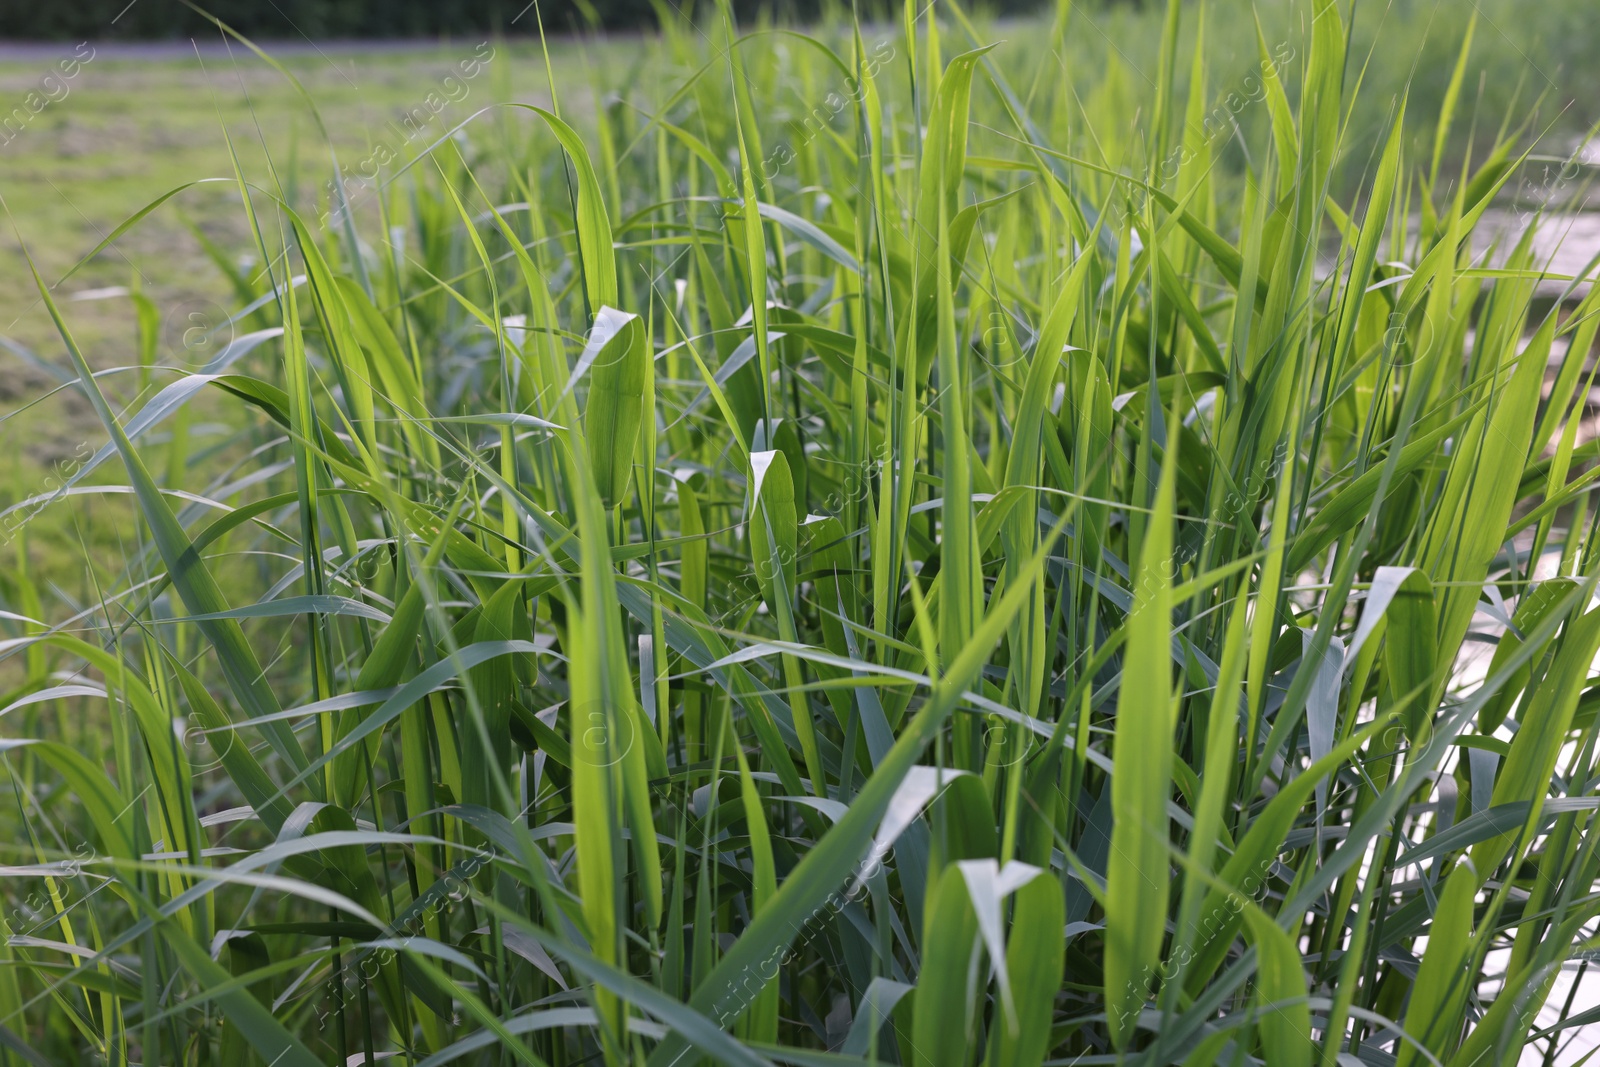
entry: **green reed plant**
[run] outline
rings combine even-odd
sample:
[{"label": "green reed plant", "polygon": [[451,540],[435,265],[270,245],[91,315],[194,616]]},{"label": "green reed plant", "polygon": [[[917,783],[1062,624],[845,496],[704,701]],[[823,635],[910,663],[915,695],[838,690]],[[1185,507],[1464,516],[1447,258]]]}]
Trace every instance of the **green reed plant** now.
[{"label": "green reed plant", "polygon": [[[1206,8],[1171,2],[1148,86],[1109,49],[1098,89],[1081,95],[1043,47],[994,49],[958,2],[943,0],[890,28],[837,17],[808,33],[675,16],[587,86],[550,79],[547,101],[486,107],[352,205],[335,170],[323,204],[295,207],[276,169],[228,174],[262,271],[238,274],[234,340],[203,365],[94,366],[75,343],[54,282],[32,275],[106,443],[52,490],[18,492],[7,515],[71,508],[84,539],[81,579],[38,571],[19,522],[4,591],[4,757],[14,802],[0,986],[0,1059],[7,1064],[853,1064],[1500,1064],[1555,1050],[1600,1019],[1581,999],[1600,912],[1593,485],[1600,466],[1586,418],[1600,290],[1544,268],[1529,232],[1484,260],[1471,238],[1539,145],[1518,118],[1469,114],[1470,22],[1438,115],[1362,95],[1367,56],[1347,53],[1351,10],[1310,0],[1237,86],[1210,77]],[[1060,42],[1081,28],[1066,2],[1026,32]],[[94,252],[109,248],[188,185],[137,211]],[[227,426],[218,442],[182,433],[197,410]],[[1474,131],[1470,158],[1444,155],[1463,125]]]}]

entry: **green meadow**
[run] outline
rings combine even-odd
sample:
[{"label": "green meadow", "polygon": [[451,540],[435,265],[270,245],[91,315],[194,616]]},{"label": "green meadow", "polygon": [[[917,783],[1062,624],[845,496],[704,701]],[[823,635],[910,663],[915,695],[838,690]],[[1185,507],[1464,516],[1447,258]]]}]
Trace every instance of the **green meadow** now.
[{"label": "green meadow", "polygon": [[0,1065],[737,1065],[1447,1067],[1582,1063],[1600,1043],[1600,636],[1595,369],[1600,243],[1584,209],[1597,166],[1600,30],[1579,2],[1070,4],[1006,20],[941,0],[861,17],[833,6],[809,27],[664,6],[648,34],[491,36],[410,46],[253,42],[223,27],[204,45],[28,45],[0,64],[0,763]]}]

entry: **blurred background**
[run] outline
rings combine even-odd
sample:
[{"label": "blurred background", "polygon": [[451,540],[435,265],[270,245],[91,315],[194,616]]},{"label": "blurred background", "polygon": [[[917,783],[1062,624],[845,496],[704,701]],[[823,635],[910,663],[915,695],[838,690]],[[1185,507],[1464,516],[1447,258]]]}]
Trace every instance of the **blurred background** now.
[{"label": "blurred background", "polygon": [[[220,0],[199,6],[244,34],[291,38],[302,33],[315,37],[399,38],[507,30],[514,25],[530,32],[541,16],[547,29],[603,26],[620,29],[640,29],[657,23],[656,3],[675,8],[689,6],[660,0],[550,0],[536,6],[525,0],[284,0]],[[117,35],[147,38],[182,37],[212,28],[205,18],[176,0],[85,0],[53,10],[9,0],[0,14],[0,37],[64,37],[103,36],[115,18]],[[764,13],[786,20],[810,20],[821,14],[821,0],[785,0],[776,4],[759,0],[737,0],[732,7],[742,18]],[[998,8],[1009,13],[1038,6],[1025,0],[1008,0]]]}]

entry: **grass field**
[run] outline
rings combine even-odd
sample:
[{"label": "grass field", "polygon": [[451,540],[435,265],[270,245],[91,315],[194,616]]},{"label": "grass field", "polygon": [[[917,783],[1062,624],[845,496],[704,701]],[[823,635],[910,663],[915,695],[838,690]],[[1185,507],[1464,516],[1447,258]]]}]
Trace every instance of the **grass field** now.
[{"label": "grass field", "polygon": [[0,1064],[527,1064],[1278,1065],[1579,1063],[1600,1041],[1600,686],[1594,382],[1600,253],[1534,239],[1542,213],[1585,235],[1599,34],[1578,4],[1233,4],[1072,10],[992,24],[947,1],[864,26],[836,11],[807,31],[669,19],[658,37],[456,42],[395,51],[319,42],[275,50],[18,48],[0,71],[0,189],[10,213],[1,290],[0,747],[10,789],[0,870]]}]

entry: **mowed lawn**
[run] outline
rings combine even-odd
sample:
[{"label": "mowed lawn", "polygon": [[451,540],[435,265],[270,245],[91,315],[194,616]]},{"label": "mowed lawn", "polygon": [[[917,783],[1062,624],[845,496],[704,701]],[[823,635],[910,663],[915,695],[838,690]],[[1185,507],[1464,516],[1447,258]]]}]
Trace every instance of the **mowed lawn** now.
[{"label": "mowed lawn", "polygon": [[[226,130],[246,174],[257,184],[274,172],[286,201],[315,220],[324,218],[332,169],[328,146],[304,97],[285,75],[242,47],[182,43],[63,43],[0,44],[0,190],[15,222],[0,227],[0,337],[7,340],[0,368],[0,485],[36,480],[42,469],[67,460],[99,430],[75,396],[58,396],[24,413],[11,410],[17,403],[36,400],[49,377],[16,349],[57,364],[65,363],[58,337],[31,283],[15,234],[19,231],[41,272],[71,310],[77,339],[101,365],[133,363],[139,328],[134,304],[121,290],[141,289],[160,315],[158,355],[167,359],[180,349],[188,362],[226,342],[224,320],[240,307],[213,255],[222,256],[248,277],[259,271],[232,174]],[[311,96],[345,172],[385,181],[473,113],[500,101],[547,102],[544,71],[536,43],[491,41],[487,37],[436,43],[268,42],[263,47]],[[181,192],[69,278],[62,277],[125,220],[164,193],[203,179],[225,179]],[[609,63],[617,46],[579,48],[563,42],[551,57],[558,70]],[[355,215],[370,206],[355,197]]]}]

